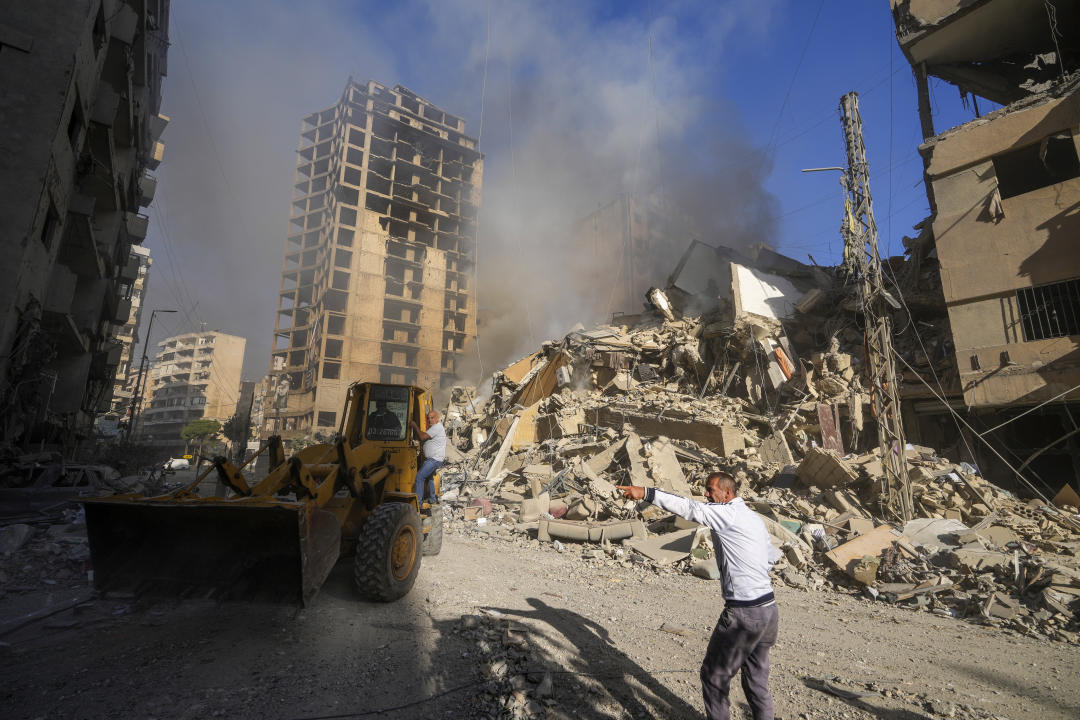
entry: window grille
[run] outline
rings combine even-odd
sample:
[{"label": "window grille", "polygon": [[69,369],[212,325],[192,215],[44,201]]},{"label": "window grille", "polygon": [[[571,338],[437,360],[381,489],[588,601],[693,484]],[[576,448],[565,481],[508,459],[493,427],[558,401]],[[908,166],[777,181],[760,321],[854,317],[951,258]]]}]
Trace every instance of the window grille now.
[{"label": "window grille", "polygon": [[1016,295],[1024,341],[1030,341],[1074,335],[1080,335],[1080,278],[1055,283],[1016,290]]}]

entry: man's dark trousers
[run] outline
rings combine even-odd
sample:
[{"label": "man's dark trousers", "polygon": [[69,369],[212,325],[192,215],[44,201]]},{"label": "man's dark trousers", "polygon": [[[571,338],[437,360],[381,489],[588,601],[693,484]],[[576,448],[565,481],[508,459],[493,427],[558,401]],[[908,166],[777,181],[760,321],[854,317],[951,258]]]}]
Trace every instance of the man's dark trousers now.
[{"label": "man's dark trousers", "polygon": [[773,720],[773,702],[768,688],[769,664],[768,653],[777,640],[778,625],[778,608],[775,604],[759,607],[726,607],[713,632],[700,673],[706,716],[711,720],[729,720],[729,683],[736,672],[742,671],[741,681],[745,696],[751,708],[754,720]]}]

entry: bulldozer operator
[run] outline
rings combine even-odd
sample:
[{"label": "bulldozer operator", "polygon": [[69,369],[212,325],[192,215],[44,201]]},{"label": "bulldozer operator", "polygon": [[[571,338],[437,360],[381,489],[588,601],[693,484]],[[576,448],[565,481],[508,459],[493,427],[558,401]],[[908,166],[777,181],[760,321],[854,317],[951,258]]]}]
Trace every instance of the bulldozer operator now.
[{"label": "bulldozer operator", "polygon": [[389,410],[385,399],[379,399],[375,401],[376,409],[369,414],[367,425],[369,437],[384,439],[396,439],[401,438],[402,434],[401,422],[396,413]]},{"label": "bulldozer operator", "polygon": [[435,494],[433,478],[436,471],[444,464],[446,456],[446,444],[447,440],[444,428],[436,411],[432,410],[426,413],[427,429],[425,433],[414,421],[410,420],[410,424],[417,437],[422,441],[422,451],[424,460],[416,474],[416,492],[418,500],[421,504],[426,500],[432,503],[438,503],[438,498]]}]

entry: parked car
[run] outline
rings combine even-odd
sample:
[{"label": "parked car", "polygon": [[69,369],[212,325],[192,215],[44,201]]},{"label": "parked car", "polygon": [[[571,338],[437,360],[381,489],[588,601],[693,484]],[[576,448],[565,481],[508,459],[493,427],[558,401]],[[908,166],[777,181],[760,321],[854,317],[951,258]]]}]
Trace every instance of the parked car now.
[{"label": "parked car", "polygon": [[181,458],[169,458],[162,466],[163,470],[185,470],[190,468],[190,463],[187,459]]}]

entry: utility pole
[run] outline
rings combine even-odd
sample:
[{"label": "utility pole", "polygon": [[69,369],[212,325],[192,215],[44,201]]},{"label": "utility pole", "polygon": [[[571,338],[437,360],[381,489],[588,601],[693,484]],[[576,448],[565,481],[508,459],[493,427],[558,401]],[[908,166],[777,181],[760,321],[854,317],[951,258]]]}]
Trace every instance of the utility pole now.
[{"label": "utility pole", "polygon": [[901,418],[898,382],[892,342],[892,329],[888,305],[899,306],[885,288],[869,183],[869,177],[857,93],[851,92],[842,97],[840,107],[848,162],[842,180],[846,194],[843,226],[845,270],[859,283],[859,301],[865,320],[866,362],[884,472],[883,498],[886,512],[906,522],[914,516],[914,510],[905,452],[906,441]]},{"label": "utility pole", "polygon": [[131,442],[137,417],[142,412],[140,407],[142,399],[144,374],[148,360],[147,347],[150,341],[154,317],[159,313],[175,313],[179,311],[171,309],[154,309],[151,314],[146,336],[142,345],[142,352],[133,401],[129,409],[129,421],[127,431],[127,441]]}]

